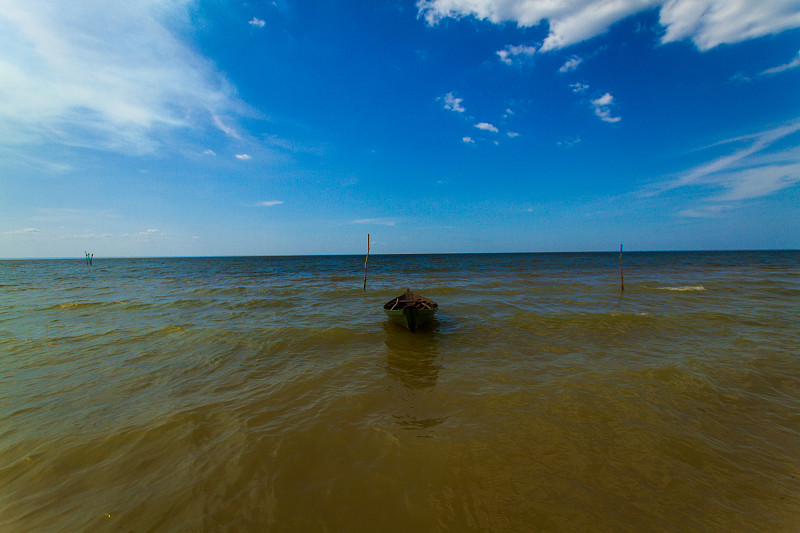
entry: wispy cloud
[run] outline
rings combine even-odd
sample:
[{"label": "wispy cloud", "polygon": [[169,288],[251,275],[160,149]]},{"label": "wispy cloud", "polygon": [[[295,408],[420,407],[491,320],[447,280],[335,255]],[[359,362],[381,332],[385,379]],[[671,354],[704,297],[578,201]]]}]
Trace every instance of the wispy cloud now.
[{"label": "wispy cloud", "polygon": [[73,208],[36,208],[32,215],[28,217],[29,221],[49,223],[67,223],[71,224],[80,222],[83,223],[101,219],[116,219],[121,218],[116,214],[105,210],[97,211]]},{"label": "wispy cloud", "polygon": [[261,207],[269,207],[283,204],[285,202],[278,200],[271,200],[269,201],[262,201],[257,203],[256,206]]},{"label": "wispy cloud", "polygon": [[685,209],[679,212],[678,216],[690,218],[716,218],[722,216],[726,211],[730,211],[734,206],[719,204],[715,205],[707,205],[700,208],[693,208]]},{"label": "wispy cloud", "polygon": [[12,230],[3,232],[6,235],[32,235],[41,233],[40,229],[34,228],[23,228],[25,229]]},{"label": "wispy cloud", "polygon": [[475,140],[471,137],[469,136],[465,136],[462,138],[462,142],[468,144],[474,144],[475,142]]},{"label": "wispy cloud", "polygon": [[576,70],[583,61],[583,59],[577,56],[571,56],[559,69],[559,73],[564,73]]},{"label": "wispy cloud", "polygon": [[[137,233],[127,234],[123,234],[119,236],[122,237],[133,238],[140,239],[149,240],[149,239],[166,237],[166,235],[158,229],[148,229]],[[111,236],[107,234],[102,237]]]},{"label": "wispy cloud", "polygon": [[774,128],[747,136],[742,136],[716,143],[710,147],[734,146],[739,147],[727,154],[698,165],[655,185],[646,195],[657,195],[677,188],[700,187],[713,192],[704,200],[705,204],[682,212],[684,216],[714,216],[743,202],[772,194],[800,183],[800,146],[794,142],[787,148],[774,148],[787,144],[783,141],[800,132],[800,118]]},{"label": "wispy cloud", "polygon": [[216,152],[210,149],[207,149],[203,151],[204,156],[205,155],[216,156]]},{"label": "wispy cloud", "polygon": [[605,93],[604,95],[596,99],[591,102],[594,108],[595,115],[605,122],[613,123],[621,121],[621,117],[615,117],[611,115],[611,107],[613,104],[613,96],[609,93]]},{"label": "wispy cloud", "polygon": [[504,49],[496,52],[501,61],[509,65],[513,64],[515,58],[530,60],[535,54],[537,50],[534,46],[522,45],[509,45]]},{"label": "wispy cloud", "polygon": [[358,219],[351,221],[351,224],[357,224],[378,225],[393,226],[398,223],[397,219],[389,218],[376,218],[372,219]]},{"label": "wispy cloud", "polygon": [[251,156],[245,153],[246,154],[235,154],[235,157],[240,160],[246,161],[247,160],[251,160],[252,158]]},{"label": "wispy cloud", "polygon": [[262,140],[271,147],[285,151],[296,153],[323,155],[326,149],[325,145],[305,143],[294,139],[281,137],[279,136],[269,134],[271,135],[263,135]]},{"label": "wispy cloud", "polygon": [[559,146],[570,148],[580,143],[581,141],[582,140],[578,137],[569,137],[565,139],[556,143]]},{"label": "wispy cloud", "polygon": [[800,5],[794,0],[741,0],[734,2],[722,0],[554,0],[543,2],[528,0],[417,0],[418,13],[431,26],[446,18],[457,18],[472,16],[498,24],[513,22],[522,27],[536,26],[547,19],[550,31],[539,50],[543,52],[567,47],[604,33],[615,23],[642,11],[658,8],[661,24],[666,30],[662,38],[664,43],[687,39],[691,40],[699,50],[704,51],[721,44],[729,44],[800,27]]},{"label": "wispy cloud", "polygon": [[797,56],[789,62],[778,66],[767,69],[761,72],[760,75],[771,75],[780,73],[789,70],[800,67],[800,52],[798,52]]},{"label": "wispy cloud", "polygon": [[589,85],[583,83],[577,82],[569,85],[569,86],[573,93],[582,93],[586,92],[589,88]]},{"label": "wispy cloud", "polygon": [[264,20],[254,17],[247,23],[255,27],[262,28],[266,25]]},{"label": "wispy cloud", "polygon": [[455,97],[454,92],[449,92],[443,97],[444,103],[444,109],[445,109],[460,113],[465,113],[465,108],[461,104],[464,99]]},{"label": "wispy cloud", "polygon": [[485,131],[493,132],[494,133],[498,133],[499,129],[490,123],[482,122],[474,125],[475,128]]},{"label": "wispy cloud", "polygon": [[24,2],[0,2],[0,95],[0,143],[50,142],[129,153],[143,153],[155,150],[160,145],[153,132],[157,128],[181,128],[204,121],[208,123],[213,115],[236,107],[227,84],[214,66],[195,51],[193,45],[183,42],[180,35],[190,22],[190,0],[141,0],[136,2],[110,3],[101,1],[67,2],[56,0],[32,0]]},{"label": "wispy cloud", "polygon": [[241,139],[240,135],[236,132],[234,128],[228,125],[220,116],[216,114],[212,114],[212,121],[215,127],[227,135],[236,139]]},{"label": "wispy cloud", "polygon": [[157,229],[149,229],[138,232],[116,234],[112,233],[100,233],[90,230],[86,230],[75,232],[66,232],[50,236],[62,240],[80,240],[82,241],[95,240],[123,239],[128,241],[149,242],[158,239],[166,239],[168,235]]},{"label": "wispy cloud", "polygon": [[509,138],[516,138],[520,136],[521,135],[517,132],[510,131],[506,133]]}]

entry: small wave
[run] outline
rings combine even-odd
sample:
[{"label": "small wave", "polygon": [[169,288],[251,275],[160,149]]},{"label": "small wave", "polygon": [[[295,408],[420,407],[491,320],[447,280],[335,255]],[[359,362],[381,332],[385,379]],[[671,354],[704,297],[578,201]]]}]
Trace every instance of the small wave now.
[{"label": "small wave", "polygon": [[227,295],[244,293],[249,288],[241,286],[235,287],[226,287],[204,288],[197,288],[189,291],[194,294],[207,295]]},{"label": "small wave", "polygon": [[97,308],[127,310],[137,310],[149,308],[149,304],[127,301],[112,301],[108,302],[104,301],[98,301],[94,302],[75,302],[56,304],[44,309],[49,310],[70,309],[79,310],[84,310]]},{"label": "small wave", "polygon": [[699,285],[697,286],[689,286],[667,287],[660,287],[659,290],[666,290],[680,292],[689,292],[706,291],[705,287]]},{"label": "small wave", "polygon": [[207,307],[211,307],[219,305],[218,303],[213,300],[189,299],[178,299],[164,305],[164,307],[168,309],[172,308],[183,309],[198,308]]},{"label": "small wave", "polygon": [[166,324],[160,328],[162,332],[163,331],[186,331],[190,326],[191,325],[185,324]]},{"label": "small wave", "polygon": [[51,306],[45,309],[51,310],[62,309],[87,309],[106,306],[108,304],[105,302],[73,302],[69,303],[56,304]]},{"label": "small wave", "polygon": [[293,305],[285,299],[254,299],[232,305],[233,308],[256,309],[281,308],[289,307]]}]

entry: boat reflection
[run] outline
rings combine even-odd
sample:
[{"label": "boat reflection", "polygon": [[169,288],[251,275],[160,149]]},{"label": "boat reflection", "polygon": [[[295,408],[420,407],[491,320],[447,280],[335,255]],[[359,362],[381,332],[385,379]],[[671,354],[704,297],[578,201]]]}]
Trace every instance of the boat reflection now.
[{"label": "boat reflection", "polygon": [[420,330],[413,334],[389,322],[384,323],[385,343],[387,350],[387,372],[393,377],[410,389],[432,389],[437,383],[440,366],[436,362],[436,357],[438,353],[438,338],[436,331],[438,325],[435,320],[424,330]]},{"label": "boat reflection", "polygon": [[[427,327],[412,334],[408,331],[388,322],[384,324],[385,342],[387,353],[387,373],[397,385],[394,392],[396,399],[397,412],[392,415],[397,424],[404,430],[429,430],[445,421],[448,416],[441,416],[441,407],[435,398],[434,391],[437,384],[441,366],[436,361],[438,353],[438,323],[434,319]],[[432,436],[424,433],[419,436]]]}]

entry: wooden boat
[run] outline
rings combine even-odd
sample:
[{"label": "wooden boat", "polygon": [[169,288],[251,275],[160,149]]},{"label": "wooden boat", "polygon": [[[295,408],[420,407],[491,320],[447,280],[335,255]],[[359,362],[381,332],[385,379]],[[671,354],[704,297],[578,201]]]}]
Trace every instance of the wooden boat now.
[{"label": "wooden boat", "polygon": [[383,307],[389,319],[406,328],[413,332],[420,326],[430,320],[434,315],[438,308],[438,304],[430,299],[417,295],[406,289],[405,293],[387,302]]}]

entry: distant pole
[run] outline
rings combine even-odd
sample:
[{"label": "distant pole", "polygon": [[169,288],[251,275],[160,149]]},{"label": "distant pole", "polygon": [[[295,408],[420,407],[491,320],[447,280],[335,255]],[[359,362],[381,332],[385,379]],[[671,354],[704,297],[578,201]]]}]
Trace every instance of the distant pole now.
[{"label": "distant pole", "polygon": [[620,248],[619,264],[620,268],[620,286],[621,292],[624,292],[623,272],[622,261],[623,246],[621,243]]},{"label": "distant pole", "polygon": [[368,235],[368,241],[367,254],[365,259],[364,272],[364,281],[363,288],[364,292],[366,290],[367,270],[367,264],[369,253],[369,247],[370,249],[369,240],[369,233]]}]

